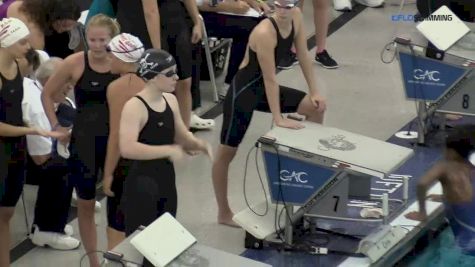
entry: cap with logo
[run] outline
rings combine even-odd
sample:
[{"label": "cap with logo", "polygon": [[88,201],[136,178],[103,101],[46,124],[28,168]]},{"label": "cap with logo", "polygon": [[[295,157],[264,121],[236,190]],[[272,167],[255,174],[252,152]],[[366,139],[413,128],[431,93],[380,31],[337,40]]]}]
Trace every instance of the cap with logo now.
[{"label": "cap with logo", "polygon": [[113,38],[109,43],[108,50],[116,57],[122,61],[127,62],[137,62],[141,57],[144,51],[144,47],[141,41],[136,37],[130,34],[126,33],[121,33]]},{"label": "cap with logo", "polygon": [[175,65],[176,65],[176,62],[172,55],[167,52],[163,50],[157,49],[147,49],[143,54],[139,61],[139,67],[136,74],[146,81],[153,79],[157,74],[166,69]]},{"label": "cap with logo", "polygon": [[0,46],[4,48],[8,47],[14,44],[24,38],[28,36],[30,32],[27,26],[20,20],[16,18],[11,17],[9,18],[5,18],[0,21]]}]

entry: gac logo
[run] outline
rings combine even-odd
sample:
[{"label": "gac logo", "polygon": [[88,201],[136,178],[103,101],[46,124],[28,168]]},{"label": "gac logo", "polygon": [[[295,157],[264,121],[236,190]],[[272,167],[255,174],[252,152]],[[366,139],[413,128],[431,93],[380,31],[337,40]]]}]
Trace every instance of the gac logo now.
[{"label": "gac logo", "polygon": [[308,176],[309,175],[305,172],[297,172],[293,171],[291,174],[290,172],[286,170],[282,170],[280,173],[280,178],[281,180],[286,182],[289,181],[294,181],[298,183],[306,184],[309,181],[304,179],[304,176]]},{"label": "gac logo", "polygon": [[436,82],[440,80],[440,78],[436,77],[437,74],[437,76],[441,73],[438,71],[427,71],[429,70],[424,71],[420,69],[415,69],[413,73],[414,78],[417,80],[425,80],[427,79],[431,81],[435,81]]}]

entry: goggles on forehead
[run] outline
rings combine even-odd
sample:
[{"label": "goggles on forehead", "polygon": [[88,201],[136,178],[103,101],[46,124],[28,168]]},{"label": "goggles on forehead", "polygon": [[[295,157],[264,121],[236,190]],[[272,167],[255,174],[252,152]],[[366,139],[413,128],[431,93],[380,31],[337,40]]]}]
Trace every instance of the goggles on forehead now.
[{"label": "goggles on forehead", "polygon": [[279,3],[278,1],[274,1],[274,3],[275,7],[283,9],[285,9],[289,10],[295,7],[297,2],[290,3],[284,4]]},{"label": "goggles on forehead", "polygon": [[129,50],[123,51],[118,51],[111,49],[111,48],[108,44],[106,47],[106,52],[111,53],[109,52],[120,53],[130,53],[144,48],[143,46]]}]

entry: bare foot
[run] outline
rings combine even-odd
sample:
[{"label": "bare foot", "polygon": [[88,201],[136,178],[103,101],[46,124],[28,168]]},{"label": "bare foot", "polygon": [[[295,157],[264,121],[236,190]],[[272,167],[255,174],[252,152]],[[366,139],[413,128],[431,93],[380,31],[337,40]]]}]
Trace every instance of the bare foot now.
[{"label": "bare foot", "polygon": [[462,119],[463,117],[462,115],[450,114],[446,114],[445,116],[447,120],[452,121],[454,121]]},{"label": "bare foot", "polygon": [[237,228],[241,228],[241,226],[240,226],[232,220],[232,219],[234,215],[233,213],[229,213],[231,214],[222,215],[218,215],[218,223],[224,225]]}]

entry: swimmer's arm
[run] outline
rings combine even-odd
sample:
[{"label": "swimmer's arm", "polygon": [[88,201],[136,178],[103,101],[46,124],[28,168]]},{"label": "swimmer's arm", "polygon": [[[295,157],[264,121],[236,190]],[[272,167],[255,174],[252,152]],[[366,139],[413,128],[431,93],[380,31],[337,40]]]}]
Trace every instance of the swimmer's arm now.
[{"label": "swimmer's arm", "polygon": [[6,123],[0,122],[0,136],[5,137],[16,137],[28,135],[38,135],[38,133],[36,129],[35,128],[18,126],[14,126]]},{"label": "swimmer's arm", "polygon": [[300,9],[296,8],[294,11],[294,24],[296,28],[296,35],[294,41],[296,49],[296,54],[306,81],[308,85],[309,89],[309,93],[312,95],[318,95],[319,93],[316,84],[316,80],[315,78],[313,65],[311,61],[310,56],[307,45],[306,34]]},{"label": "swimmer's arm", "polygon": [[42,92],[41,97],[42,102],[44,110],[53,129],[58,125],[58,121],[55,110],[53,96],[59,92],[65,84],[71,81],[73,77],[73,71],[76,67],[77,62],[74,58],[78,54],[74,54],[67,57],[61,64],[47,81]]},{"label": "swimmer's arm", "polygon": [[441,179],[441,177],[444,177],[445,169],[445,163],[437,163],[430,169],[427,172],[419,181],[417,185],[417,197],[419,205],[419,211],[423,216],[427,216],[426,205],[425,206],[426,199],[426,195],[429,188],[435,183]]},{"label": "swimmer's arm", "polygon": [[199,13],[197,5],[196,0],[183,0],[183,2],[188,13],[194,24],[195,25],[200,25],[201,21],[199,17],[200,14]]},{"label": "swimmer's arm", "polygon": [[260,67],[261,68],[264,81],[265,90],[270,110],[272,113],[273,118],[276,123],[283,119],[280,107],[280,103],[279,84],[277,83],[276,76],[274,53],[276,46],[276,37],[267,29],[259,24],[251,34],[250,38],[254,39],[255,48]]},{"label": "swimmer's arm", "polygon": [[158,4],[156,0],[142,0],[142,3],[146,25],[150,40],[152,44],[153,48],[159,49],[161,48],[160,17],[159,11]]},{"label": "swimmer's arm", "polygon": [[177,149],[175,145],[148,145],[138,142],[138,137],[148,118],[147,109],[138,99],[132,97],[125,105],[122,112],[120,120],[119,139],[119,146],[121,155],[123,158],[135,160],[151,160],[171,157]]},{"label": "swimmer's arm", "polygon": [[109,132],[106,157],[104,168],[104,177],[109,177],[113,176],[114,171],[116,168],[120,158],[119,143],[119,139],[120,117],[122,109],[125,103],[121,94],[114,90],[115,81],[108,86],[107,91],[107,100],[109,108]]},{"label": "swimmer's arm", "polygon": [[166,94],[166,99],[170,106],[173,112],[174,116],[174,123],[176,131],[175,132],[175,140],[174,138],[175,143],[181,145],[185,150],[190,151],[195,150],[199,150],[203,144],[201,140],[195,137],[188,129],[184,123],[181,116],[178,103],[176,97],[170,94]]},{"label": "swimmer's arm", "polygon": [[242,5],[241,2],[245,2],[240,0],[237,1],[233,0],[220,2],[215,6],[213,7],[208,4],[212,1],[210,0],[204,0],[202,4],[203,5],[198,6],[199,11],[212,12],[229,12],[239,14],[244,14],[248,10],[244,11],[239,7]]}]

